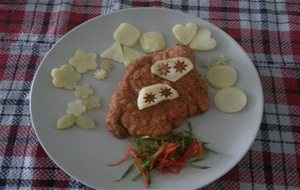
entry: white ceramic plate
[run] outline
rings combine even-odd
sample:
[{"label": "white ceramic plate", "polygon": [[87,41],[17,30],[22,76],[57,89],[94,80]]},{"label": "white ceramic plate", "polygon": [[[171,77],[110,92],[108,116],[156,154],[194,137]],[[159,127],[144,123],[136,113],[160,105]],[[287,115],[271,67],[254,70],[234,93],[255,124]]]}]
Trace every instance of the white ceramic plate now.
[{"label": "white ceramic plate", "polygon": [[[57,89],[51,83],[51,70],[67,63],[77,49],[98,54],[112,45],[113,41],[112,33],[121,23],[126,22],[138,27],[142,32],[153,31],[160,31],[164,36],[168,46],[178,43],[170,31],[175,24],[191,22],[195,23],[201,28],[209,29],[218,43],[217,49],[207,52],[197,52],[197,61],[217,57],[222,53],[230,58],[230,64],[238,70],[238,81],[235,86],[244,90],[248,97],[248,104],[244,110],[236,114],[226,114],[219,111],[215,108],[212,101],[215,92],[211,87],[209,91],[210,105],[209,111],[202,115],[188,119],[192,124],[196,135],[202,140],[210,143],[210,147],[220,154],[210,156],[201,164],[212,167],[206,170],[200,170],[192,168],[186,168],[178,175],[153,176],[152,188],[185,189],[192,189],[204,186],[222,176],[238,163],[248,150],[255,138],[261,122],[263,107],[263,98],[260,80],[253,64],[241,47],[227,34],[215,26],[199,18],[186,14],[165,9],[147,8],[138,8],[119,11],[92,19],[77,27],[63,37],[49,52],[39,67],[33,82],[31,94],[31,116],[35,131],[43,147],[51,158],[67,173],[83,183],[94,188],[120,189],[143,188],[142,180],[133,183],[130,179],[119,182],[115,182],[126,168],[126,164],[116,167],[107,167],[106,165],[122,158],[127,148],[127,140],[120,140],[115,138],[106,130],[104,120],[107,111],[110,98],[117,88],[118,82],[122,79],[125,68],[120,64],[114,64],[114,68],[106,81],[99,81],[93,78],[93,72],[86,73],[81,81],[82,84],[87,83],[91,85],[97,95],[103,98],[103,106],[101,110],[92,111],[87,114],[95,120],[98,126],[95,130],[86,131],[77,127],[61,131],[56,129],[56,120],[66,113],[67,103],[76,99],[72,91]],[[184,130],[185,124],[178,130]],[[204,73],[203,68],[200,72]]]}]

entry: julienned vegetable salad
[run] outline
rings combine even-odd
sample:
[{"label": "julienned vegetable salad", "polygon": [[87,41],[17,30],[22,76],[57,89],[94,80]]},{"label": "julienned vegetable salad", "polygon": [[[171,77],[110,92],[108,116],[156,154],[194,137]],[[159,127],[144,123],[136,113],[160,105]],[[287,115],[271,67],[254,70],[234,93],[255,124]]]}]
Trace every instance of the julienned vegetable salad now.
[{"label": "julienned vegetable salad", "polygon": [[209,152],[215,152],[207,147],[206,144],[200,141],[195,137],[193,133],[191,124],[188,122],[188,129],[180,132],[173,132],[167,136],[161,137],[153,137],[145,136],[139,137],[135,139],[136,148],[134,148],[133,144],[129,141],[128,149],[123,159],[114,164],[110,164],[107,166],[116,166],[121,164],[127,161],[132,160],[132,162],[128,168],[124,173],[117,181],[124,179],[129,174],[134,170],[137,174],[132,178],[133,182],[142,176],[144,183],[146,189],[148,189],[151,183],[151,171],[156,170],[162,175],[170,173],[173,174],[178,174],[184,168],[188,166],[193,167],[200,169],[206,169],[210,167],[206,166],[202,166],[195,163],[200,161],[207,157]]}]

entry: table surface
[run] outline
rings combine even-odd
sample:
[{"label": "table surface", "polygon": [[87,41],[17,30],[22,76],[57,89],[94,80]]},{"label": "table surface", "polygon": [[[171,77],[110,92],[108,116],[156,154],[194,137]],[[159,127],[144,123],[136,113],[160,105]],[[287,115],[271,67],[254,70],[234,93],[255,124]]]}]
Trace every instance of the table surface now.
[{"label": "table surface", "polygon": [[138,1],[130,0],[111,0],[93,1],[61,0],[56,1],[20,0],[13,1],[5,0],[0,2],[0,118],[0,189],[91,189],[66,174],[49,158],[39,143],[31,123],[29,110],[30,94],[30,89],[35,72],[47,52],[63,35],[76,26],[94,17],[122,9],[137,7],[162,7],[181,11],[197,16],[218,26],[230,35],[241,45],[252,60],[259,74],[262,83],[264,96],[264,112],[261,126],[254,143],[243,159],[228,173],[202,189],[300,189],[300,0],[251,0],[235,1],[203,0],[199,1],[159,0]]}]

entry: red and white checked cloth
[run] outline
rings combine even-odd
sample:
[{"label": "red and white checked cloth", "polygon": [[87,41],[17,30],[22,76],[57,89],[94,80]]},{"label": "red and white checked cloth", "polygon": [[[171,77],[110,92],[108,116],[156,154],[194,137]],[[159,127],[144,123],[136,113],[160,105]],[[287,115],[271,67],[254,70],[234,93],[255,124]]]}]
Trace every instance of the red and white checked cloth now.
[{"label": "red and white checked cloth", "polygon": [[242,160],[226,175],[204,188],[205,189],[300,189],[300,0],[210,0],[193,1],[165,0],[105,0],[101,1],[75,0],[13,0],[1,0],[0,5],[0,124],[0,189],[91,189],[71,178],[53,163],[41,147],[35,135],[31,124],[29,112],[29,96],[31,83],[36,70],[46,52],[53,46],[55,42],[71,29],[83,22],[93,17],[117,10],[131,7],[146,6],[161,7],[178,10],[200,17],[220,27],[234,38],[246,51],[256,66],[262,82],[265,102],[263,119],[260,130],[250,150]]}]

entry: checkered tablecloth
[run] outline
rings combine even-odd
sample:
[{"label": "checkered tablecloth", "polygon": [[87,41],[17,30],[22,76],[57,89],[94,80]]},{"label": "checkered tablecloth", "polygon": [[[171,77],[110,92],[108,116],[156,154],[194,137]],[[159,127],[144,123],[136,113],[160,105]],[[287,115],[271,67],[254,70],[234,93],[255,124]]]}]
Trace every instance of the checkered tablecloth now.
[{"label": "checkered tablecloth", "polygon": [[81,23],[96,16],[122,9],[144,6],[148,7],[152,6],[178,10],[197,16],[216,25],[228,33],[243,47],[254,63],[259,74],[263,86],[264,100],[264,113],[260,130],[251,148],[244,158],[228,173],[221,178],[205,187],[204,189],[300,189],[300,0],[210,0],[193,1],[165,0],[106,0],[100,1],[72,0],[0,0],[0,7],[0,166],[0,189],[91,189],[73,179],[56,166],[43,150],[36,137],[31,123],[29,109],[30,88],[35,73],[42,59],[50,48],[67,32]]}]

